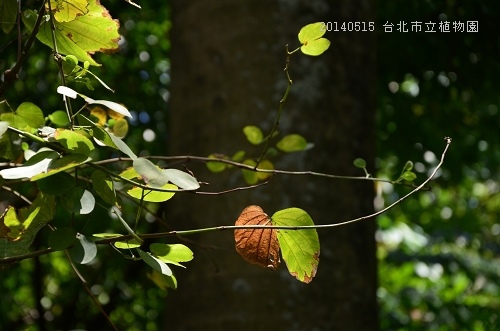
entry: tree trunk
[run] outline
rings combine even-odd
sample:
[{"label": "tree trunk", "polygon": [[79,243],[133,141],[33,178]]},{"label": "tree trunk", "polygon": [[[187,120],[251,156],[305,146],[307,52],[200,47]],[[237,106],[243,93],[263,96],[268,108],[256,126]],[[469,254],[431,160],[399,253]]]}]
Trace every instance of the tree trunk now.
[{"label": "tree trunk", "polygon": [[[173,27],[171,33],[172,84],[170,106],[170,155],[208,155],[214,152],[229,155],[245,148],[248,156],[258,157],[262,146],[252,147],[245,139],[241,129],[246,125],[258,125],[266,134],[273,125],[280,99],[285,91],[285,43],[293,49],[299,46],[297,34],[302,26],[316,21],[359,22],[374,21],[374,1],[230,1],[178,1],[172,1]],[[234,250],[233,232],[227,231],[191,236],[195,258],[185,270],[177,271],[179,288],[169,293],[165,322],[169,330],[378,330],[378,312],[376,300],[377,278],[373,219],[354,224],[320,231],[321,255],[317,275],[310,284],[302,284],[288,273],[284,264],[275,272],[247,264]],[[369,168],[373,166],[374,152],[375,67],[374,32],[328,32],[325,37],[333,41],[330,50],[318,57],[309,57],[297,52],[291,56],[290,73],[294,83],[279,126],[280,134],[299,133],[315,145],[312,150],[280,156],[275,164],[279,169],[308,170],[343,175],[364,175],[351,164],[357,156],[368,160]],[[307,176],[278,176],[268,184],[255,189],[220,195],[179,194],[168,203],[165,219],[179,230],[232,224],[246,205],[259,204],[270,216],[279,209],[297,207],[307,210],[316,224],[336,223],[371,213],[373,209],[373,185],[368,182],[336,180]],[[187,167],[202,181],[210,182],[203,190],[218,191],[245,185],[238,169],[230,169],[221,174],[211,174],[201,165],[187,163]]]}]

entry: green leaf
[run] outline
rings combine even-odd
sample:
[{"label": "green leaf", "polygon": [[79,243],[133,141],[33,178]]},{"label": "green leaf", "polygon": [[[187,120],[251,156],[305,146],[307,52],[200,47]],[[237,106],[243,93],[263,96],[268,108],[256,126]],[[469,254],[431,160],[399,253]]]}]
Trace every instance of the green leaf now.
[{"label": "green leaf", "polygon": [[[54,33],[59,53],[66,55],[74,55],[81,62],[87,61],[92,65],[97,66],[101,65],[94,61],[88,52],[83,49],[67,36],[65,32],[60,25],[65,23],[56,24],[56,29]],[[52,33],[49,21],[47,21],[41,24],[37,35],[37,39],[44,44],[53,49]],[[37,13],[32,10],[27,10],[23,12],[22,17],[23,23],[27,26],[30,31],[32,31],[37,19]]]},{"label": "green leaf", "polygon": [[[212,161],[210,161],[206,163],[207,168],[212,172],[216,173],[221,172],[225,170],[227,166],[227,164],[220,162]],[[216,155],[212,154],[208,156],[208,158],[215,159],[219,159],[220,157]]]},{"label": "green leaf", "polygon": [[185,267],[178,262],[187,262],[193,260],[193,253],[187,246],[180,244],[168,244],[154,243],[150,245],[151,253],[158,257],[161,261],[183,267]]},{"label": "green leaf", "polygon": [[[256,184],[260,180],[265,180],[272,177],[272,173],[254,171],[252,170],[242,169],[242,173],[245,180],[247,184],[252,185]],[[274,166],[272,162],[268,160],[262,160],[257,169],[274,170]],[[253,159],[246,159],[243,163],[252,167],[255,167],[256,163]]]},{"label": "green leaf", "polygon": [[57,228],[56,230],[52,231],[49,235],[48,239],[48,243],[49,247],[55,250],[62,250],[67,248],[71,246],[77,240],[76,237],[77,233],[74,229],[70,228]]},{"label": "green leaf", "polygon": [[11,126],[17,129],[31,133],[36,133],[38,128],[42,127],[45,123],[45,119],[42,111],[39,107],[34,104],[30,102],[23,102],[18,107],[15,112],[4,113],[0,115],[0,120],[8,122],[10,126]]},{"label": "green leaf", "polygon": [[82,154],[89,155],[95,147],[91,141],[84,135],[77,131],[59,128],[55,131],[54,139],[60,143],[66,150],[72,153],[77,153]]},{"label": "green leaf", "polygon": [[302,151],[308,149],[313,146],[308,144],[305,138],[298,134],[291,134],[283,137],[276,145],[276,147],[282,151],[287,152],[291,152]]},{"label": "green leaf", "polygon": [[92,235],[93,237],[102,238],[117,238],[123,236],[122,234],[106,233],[97,233]]},{"label": "green leaf", "polygon": [[133,161],[133,167],[142,178],[144,182],[148,185],[155,187],[161,187],[165,185],[169,182],[169,178],[167,174],[165,174],[162,170],[147,159],[139,157]]},{"label": "green leaf", "polygon": [[98,195],[106,202],[111,205],[114,205],[117,201],[116,196],[116,192],[114,188],[114,184],[109,175],[104,172],[100,170],[95,170],[91,176],[93,186]]},{"label": "green leaf", "polygon": [[36,182],[38,189],[42,192],[48,194],[56,195],[60,195],[64,194],[69,191],[74,189],[76,184],[74,177],[66,173],[62,172],[52,176],[41,179]]},{"label": "green leaf", "polygon": [[137,248],[141,246],[143,244],[135,239],[130,239],[132,240],[124,241],[118,241],[113,244],[116,248],[121,249],[128,249]]},{"label": "green leaf", "polygon": [[[120,150],[126,154],[128,152],[134,155],[128,147],[123,150],[118,148],[118,146],[116,145],[108,132],[86,117],[80,114],[77,115],[78,123],[82,126],[89,126],[93,129],[89,130],[92,137],[96,139],[101,143],[107,146],[115,149]],[[121,141],[118,137],[115,137],[116,140]],[[122,144],[125,145],[125,143]]]},{"label": "green leaf", "polygon": [[[295,276],[300,281],[306,283],[311,282],[316,273],[319,262],[320,247],[318,235],[315,229],[309,229],[307,230],[278,230],[278,239],[282,253],[283,258],[291,275]],[[271,217],[273,225],[284,226],[309,226],[314,224],[311,218],[304,210],[297,208],[288,208],[277,212]]]},{"label": "green leaf", "polygon": [[263,138],[263,134],[259,127],[253,126],[245,126],[243,129],[243,133],[244,133],[248,141],[252,144],[257,145],[261,143]]},{"label": "green leaf", "polygon": [[[132,159],[136,161],[137,157],[130,148],[127,144],[113,134],[114,133],[104,131],[109,137],[115,146],[121,151]],[[107,143],[105,144],[109,146]]]},{"label": "green leaf", "polygon": [[172,272],[170,268],[167,265],[167,264],[155,257],[150,254],[150,253],[142,251],[141,249],[137,249],[138,252],[140,256],[144,261],[146,263],[159,272],[167,276],[172,276]]},{"label": "green leaf", "polygon": [[353,162],[353,163],[355,167],[363,169],[366,168],[366,161],[364,159],[360,158],[356,158]]},{"label": "green leaf", "polygon": [[88,12],[88,0],[51,0],[51,7],[54,12],[54,16],[56,21],[61,22],[67,22],[71,21],[75,19],[79,16],[84,15]]},{"label": "green leaf", "polygon": [[191,175],[185,172],[181,171],[177,169],[164,169],[162,171],[163,175],[167,177],[170,182],[183,189],[188,190],[195,190],[201,187],[200,186],[199,182]]},{"label": "green leaf", "polygon": [[113,110],[118,113],[128,117],[132,118],[132,116],[126,107],[123,106],[115,102],[104,100],[94,100],[90,98],[86,98],[85,101],[89,104],[100,104],[105,106]]},{"label": "green leaf", "polygon": [[91,192],[77,186],[76,188],[65,194],[61,196],[61,204],[67,209],[71,212],[82,215],[91,213],[95,206],[95,199]]},{"label": "green leaf", "polygon": [[[247,184],[252,185],[256,184],[259,180],[259,176],[257,172],[252,170],[242,169],[242,173],[243,177]],[[256,163],[253,159],[248,159],[243,162],[243,164],[253,167],[257,164]]]},{"label": "green leaf", "polygon": [[59,155],[58,153],[50,150],[46,151],[39,152],[31,157],[23,166],[19,167],[5,168],[7,169],[0,170],[0,175],[5,179],[12,179],[31,178],[32,181],[34,177],[45,175],[50,165],[53,161],[58,159]]},{"label": "green leaf", "polygon": [[2,0],[0,4],[0,23],[2,27],[3,33],[7,34],[11,31],[15,24],[16,23],[18,6],[17,0]]},{"label": "green leaf", "polygon": [[49,119],[55,126],[60,127],[67,127],[70,123],[68,116],[66,112],[61,110],[58,110],[47,116]]},{"label": "green leaf", "polygon": [[[139,187],[135,187],[127,191],[128,194],[133,197],[140,200],[141,198],[145,201],[152,202],[162,202],[166,201],[170,199],[174,196],[175,192],[165,192],[149,190],[144,190]],[[172,190],[176,190],[178,187],[172,184],[166,184],[160,188]]]},{"label": "green leaf", "polygon": [[411,161],[407,161],[405,164],[404,169],[403,167],[402,173],[409,171],[411,171],[413,168],[413,162]]},{"label": "green leaf", "polygon": [[71,250],[70,253],[74,261],[80,264],[86,264],[90,262],[94,259],[97,254],[97,247],[95,243],[91,240],[86,237],[82,234],[78,233],[75,238],[78,240]]},{"label": "green leaf", "polygon": [[147,273],[148,278],[152,280],[159,288],[163,290],[167,290],[169,288],[176,289],[177,287],[177,280],[173,274],[170,276],[166,276],[155,270],[154,271],[153,269],[151,273]]},{"label": "green leaf", "polygon": [[34,181],[51,176],[57,173],[68,170],[86,163],[92,160],[87,155],[81,154],[70,154],[54,160],[50,163],[48,169],[46,173],[41,173],[35,176],[31,177],[30,181]]},{"label": "green leaf", "polygon": [[35,237],[39,230],[54,218],[55,208],[55,197],[52,195],[46,195],[40,193],[29,207],[20,209],[18,214],[13,206],[9,206],[0,220],[0,257],[8,257],[21,255],[27,253]]},{"label": "green leaf", "polygon": [[304,26],[300,31],[298,35],[298,39],[302,45],[300,49],[303,53],[307,55],[316,56],[321,54],[328,49],[330,45],[330,41],[325,38],[320,38],[325,34],[326,30],[325,24],[322,22],[317,22]]},{"label": "green leaf", "polygon": [[414,181],[417,177],[415,173],[410,171],[407,171],[403,173],[400,178],[406,181],[410,182]]},{"label": "green leaf", "polygon": [[[66,55],[72,55],[82,62],[88,61],[92,65],[100,65],[89,56],[95,52],[101,52],[110,53],[118,50],[118,42],[120,38],[118,31],[119,26],[118,21],[112,19],[107,10],[96,0],[90,0],[87,13],[81,15],[70,21],[63,22],[54,21],[55,29],[54,33],[59,53]],[[44,22],[40,27],[37,37],[41,42],[53,49],[52,32],[49,22]],[[35,12],[31,10],[27,10],[22,15],[23,21],[30,30],[32,30],[37,16]]]},{"label": "green leaf", "polygon": [[1,121],[0,124],[0,139],[5,133],[6,132],[7,132],[9,124],[9,123],[5,121]]}]

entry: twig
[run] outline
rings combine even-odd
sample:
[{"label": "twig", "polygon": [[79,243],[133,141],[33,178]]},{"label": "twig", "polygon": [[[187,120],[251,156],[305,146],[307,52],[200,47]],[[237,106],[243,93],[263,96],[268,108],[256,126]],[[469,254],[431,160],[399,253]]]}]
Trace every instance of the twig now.
[{"label": "twig", "polygon": [[21,68],[28,56],[29,51],[34,41],[39,30],[39,28],[43,21],[43,17],[45,12],[45,8],[46,0],[44,0],[38,13],[37,19],[35,23],[31,34],[15,65],[10,69],[6,70],[4,73],[4,82],[0,86],[0,96],[4,93],[7,88],[14,83]]},{"label": "twig", "polygon": [[[171,236],[189,235],[198,233],[229,230],[244,229],[278,229],[297,230],[318,229],[331,228],[345,225],[357,222],[378,216],[386,212],[412,195],[421,189],[431,181],[444,162],[445,156],[452,140],[450,137],[445,137],[446,145],[441,157],[440,161],[429,177],[413,190],[395,202],[375,213],[346,221],[335,223],[321,225],[299,226],[270,226],[256,225],[234,226],[221,226],[191,230],[175,231],[137,235],[142,239],[150,239],[161,238]],[[51,253],[55,250],[49,248],[44,250],[37,251],[14,257],[0,258],[0,265],[15,262],[34,257]],[[118,236],[118,237],[96,240],[95,243],[100,245],[111,244],[118,241],[126,241],[135,238],[131,235]]]},{"label": "twig", "polygon": [[92,300],[96,305],[99,309],[101,313],[107,321],[110,326],[111,326],[113,330],[118,331],[120,331],[119,330],[111,320],[110,318],[98,300],[92,292],[88,286],[87,282],[83,276],[78,270],[71,258],[67,249],[66,248],[65,252],[69,263],[75,273],[81,282],[86,291]]},{"label": "twig", "polygon": [[289,73],[290,55],[294,52],[289,52],[288,47],[288,43],[285,47],[286,53],[286,61],[284,71],[287,77],[287,87],[283,96],[279,103],[279,106],[275,122],[269,134],[266,136],[264,148],[255,165],[253,168],[256,169],[263,159],[268,150],[270,140],[271,140],[278,127],[284,104],[287,98],[291,88],[293,82],[290,77]]}]

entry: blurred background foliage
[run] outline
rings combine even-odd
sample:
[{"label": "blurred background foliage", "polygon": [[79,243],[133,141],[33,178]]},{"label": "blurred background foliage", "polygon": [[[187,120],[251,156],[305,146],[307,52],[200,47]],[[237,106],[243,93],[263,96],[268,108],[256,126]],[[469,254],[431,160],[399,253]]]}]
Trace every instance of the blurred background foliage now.
[{"label": "blurred background foliage", "polygon": [[[369,169],[378,176],[396,179],[407,160],[413,161],[418,183],[423,180],[438,162],[445,144],[443,138],[448,135],[454,139],[445,163],[429,191],[421,192],[378,218],[379,298],[381,309],[381,330],[500,330],[500,225],[497,220],[500,208],[499,182],[500,148],[498,143],[499,111],[500,38],[497,32],[500,5],[499,1],[405,1],[406,3],[379,1],[376,29],[378,36],[377,169]],[[142,154],[166,155],[169,87],[168,34],[170,25],[168,4],[158,1],[141,2],[141,11],[120,0],[104,2],[113,17],[121,21],[121,49],[117,56],[97,55],[96,60],[104,65],[91,70],[117,91],[112,94],[94,82],[95,91],[88,91],[84,85],[70,87],[95,99],[107,99],[125,104],[134,114],[126,143]],[[103,329],[106,322],[83,289],[61,252],[26,261],[1,272],[0,326],[6,330],[32,330]],[[167,293],[159,289],[148,277],[149,268],[121,257],[113,249],[100,249],[96,262],[89,266],[80,267],[92,290],[118,327],[125,330],[162,330],[159,319]],[[60,96],[54,92],[58,84],[57,69],[48,48],[36,43],[17,83],[4,96],[14,108],[23,101],[35,102],[48,114],[63,107]],[[396,23],[401,22],[478,21],[480,33],[450,33],[396,32]],[[74,227],[87,234],[116,230],[105,210],[89,219],[81,220]],[[376,185],[376,207],[389,204],[409,191],[404,186]],[[15,60],[15,42],[0,50],[0,72],[6,70]],[[142,222],[143,231],[158,231],[166,228],[146,213],[150,222]],[[1,48],[16,38],[14,31],[2,37]],[[393,33],[384,32],[383,24],[390,21],[395,25]],[[36,245],[44,247],[47,233],[43,232]],[[62,223],[70,216],[62,212],[57,221]],[[131,215],[138,206],[129,204]],[[47,323],[40,323],[40,311]],[[149,206],[154,212],[158,206]],[[25,6],[37,5],[32,1]]]}]

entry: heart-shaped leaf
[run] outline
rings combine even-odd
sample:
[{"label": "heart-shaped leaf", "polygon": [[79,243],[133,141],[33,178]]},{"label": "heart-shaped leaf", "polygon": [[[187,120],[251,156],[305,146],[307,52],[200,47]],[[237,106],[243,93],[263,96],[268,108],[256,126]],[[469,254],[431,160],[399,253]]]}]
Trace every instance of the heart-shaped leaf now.
[{"label": "heart-shaped leaf", "polygon": [[[283,258],[291,275],[295,276],[300,282],[308,283],[312,281],[316,273],[319,262],[320,246],[316,229],[298,230],[284,230],[278,230],[277,236],[282,253]],[[289,208],[276,212],[272,217],[272,221],[273,225],[288,226],[309,226],[314,224],[310,216],[304,210],[297,208]]]},{"label": "heart-shaped leaf", "polygon": [[326,30],[325,24],[322,22],[317,22],[304,26],[300,31],[298,35],[298,39],[302,45],[300,49],[303,53],[307,55],[316,56],[321,54],[328,49],[330,45],[330,41],[325,38],[320,38],[325,34]]},{"label": "heart-shaped leaf", "polygon": [[[276,270],[280,263],[279,253],[280,249],[277,237],[277,230],[273,229],[236,229],[234,234],[236,245],[236,250],[247,262],[258,265],[265,268]],[[236,226],[253,225],[271,225],[271,220],[267,214],[263,211],[261,207],[252,204],[244,209],[236,221]]]}]

